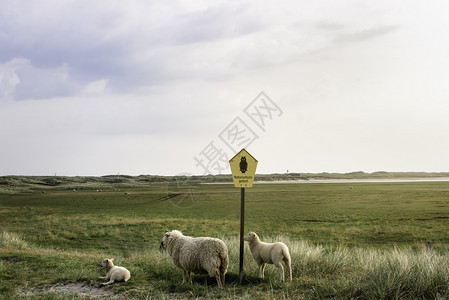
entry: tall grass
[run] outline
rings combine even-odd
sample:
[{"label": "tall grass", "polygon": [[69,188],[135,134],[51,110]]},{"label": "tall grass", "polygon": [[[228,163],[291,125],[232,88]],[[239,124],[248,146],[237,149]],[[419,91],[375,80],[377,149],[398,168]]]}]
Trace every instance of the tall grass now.
[{"label": "tall grass", "polygon": [[367,292],[374,297],[380,299],[390,298],[388,299],[406,298],[433,299],[448,295],[448,290],[447,286],[449,279],[448,273],[449,259],[447,254],[439,254],[425,250],[413,250],[409,248],[396,248],[376,253],[372,250],[360,255],[359,262],[359,266],[363,271],[360,275],[359,284],[351,284],[352,295],[367,294]]}]

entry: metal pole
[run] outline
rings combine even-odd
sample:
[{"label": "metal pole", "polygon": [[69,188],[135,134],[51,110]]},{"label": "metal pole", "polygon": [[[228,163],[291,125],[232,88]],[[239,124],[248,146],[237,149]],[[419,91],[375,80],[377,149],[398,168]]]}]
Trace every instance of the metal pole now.
[{"label": "metal pole", "polygon": [[245,201],[245,188],[241,187],[241,208],[240,229],[240,266],[239,270],[240,270],[239,274],[240,278],[239,283],[241,286],[243,282],[243,268],[244,248],[244,243],[243,239],[244,233],[244,221]]}]

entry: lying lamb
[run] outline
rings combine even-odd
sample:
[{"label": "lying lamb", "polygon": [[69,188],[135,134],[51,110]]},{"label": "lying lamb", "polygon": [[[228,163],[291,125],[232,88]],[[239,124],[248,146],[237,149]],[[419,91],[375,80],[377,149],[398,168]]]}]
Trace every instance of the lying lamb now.
[{"label": "lying lamb", "polygon": [[208,274],[216,277],[217,283],[219,288],[223,288],[225,283],[225,276],[229,262],[227,245],[219,239],[207,237],[200,237],[196,238],[185,236],[178,230],[174,230],[170,232],[166,231],[160,246],[167,250],[175,265],[183,270],[183,284],[186,280],[186,273],[188,276],[189,283],[192,283],[191,272],[199,274]]},{"label": "lying lamb", "polygon": [[289,280],[292,281],[291,260],[288,248],[284,243],[280,242],[273,243],[269,243],[261,242],[259,238],[256,233],[250,232],[242,238],[249,243],[250,250],[254,259],[257,263],[259,268],[259,278],[264,279],[264,271],[266,264],[273,264],[279,269],[280,273],[280,280],[284,282],[284,269],[281,262],[282,260],[285,264],[285,266],[289,275]]},{"label": "lying lamb", "polygon": [[129,271],[126,268],[118,266],[114,266],[113,261],[115,259],[104,259],[101,264],[100,266],[104,268],[105,268],[107,273],[105,277],[99,277],[99,279],[104,279],[109,280],[109,281],[105,283],[101,283],[101,286],[103,286],[114,283],[114,282],[123,281],[125,282],[129,280],[131,276]]}]

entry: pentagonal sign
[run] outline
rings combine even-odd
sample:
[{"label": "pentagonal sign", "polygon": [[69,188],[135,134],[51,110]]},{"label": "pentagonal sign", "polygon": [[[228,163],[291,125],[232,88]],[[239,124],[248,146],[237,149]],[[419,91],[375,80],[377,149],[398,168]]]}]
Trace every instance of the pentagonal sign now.
[{"label": "pentagonal sign", "polygon": [[243,149],[235,155],[229,162],[230,164],[232,175],[235,187],[252,187],[255,175],[257,165],[258,161],[250,154],[244,149]]}]

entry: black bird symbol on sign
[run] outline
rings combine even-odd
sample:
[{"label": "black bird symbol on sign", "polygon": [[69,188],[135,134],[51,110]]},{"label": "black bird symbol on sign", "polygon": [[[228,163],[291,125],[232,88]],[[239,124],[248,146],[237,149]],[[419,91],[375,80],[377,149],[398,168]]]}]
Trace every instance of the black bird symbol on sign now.
[{"label": "black bird symbol on sign", "polygon": [[248,164],[246,160],[246,157],[244,156],[242,156],[241,159],[239,166],[240,166],[240,170],[243,174],[244,173],[247,171]]}]

